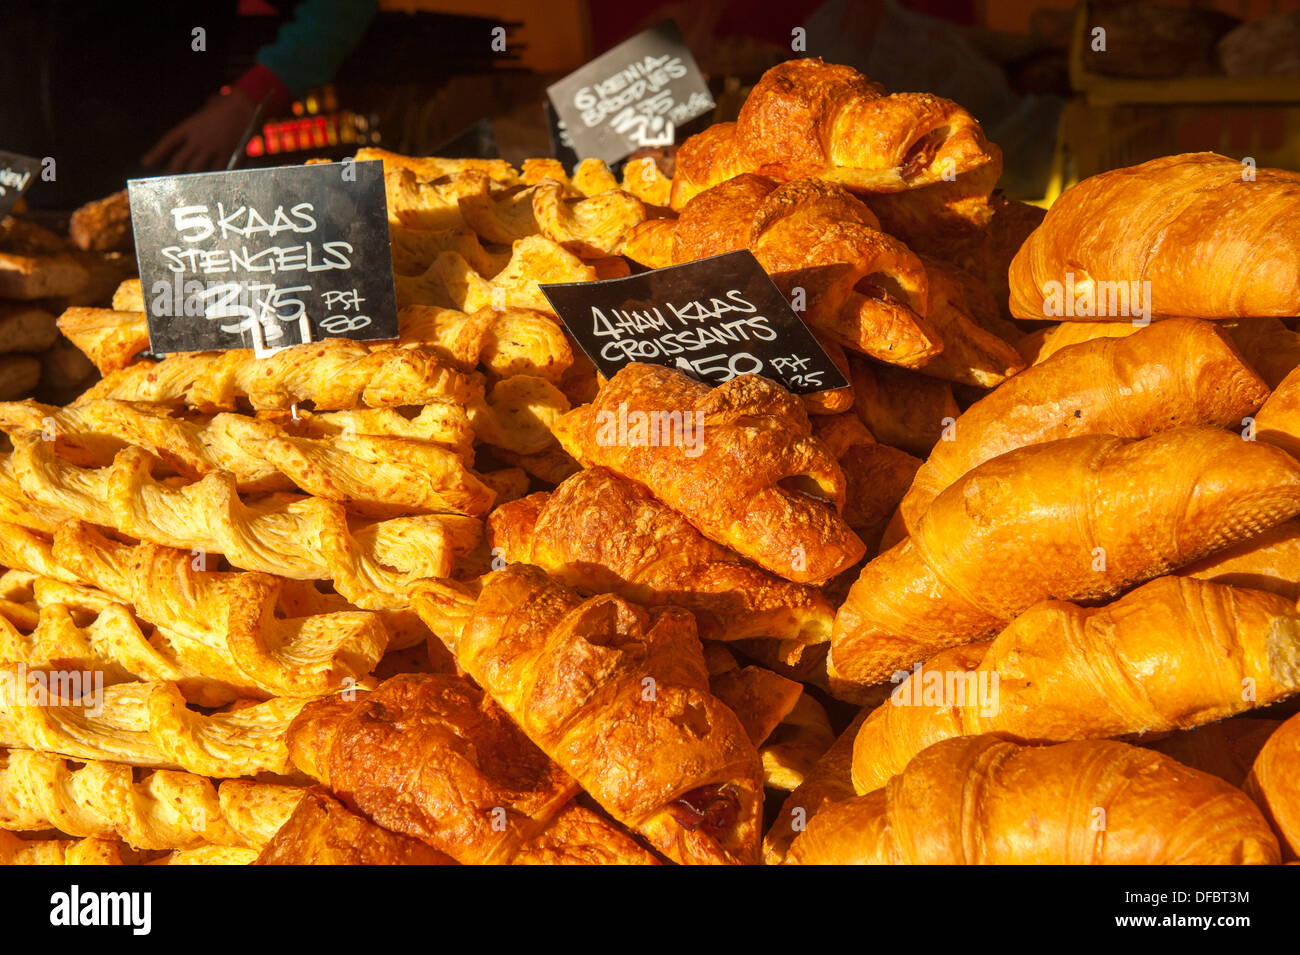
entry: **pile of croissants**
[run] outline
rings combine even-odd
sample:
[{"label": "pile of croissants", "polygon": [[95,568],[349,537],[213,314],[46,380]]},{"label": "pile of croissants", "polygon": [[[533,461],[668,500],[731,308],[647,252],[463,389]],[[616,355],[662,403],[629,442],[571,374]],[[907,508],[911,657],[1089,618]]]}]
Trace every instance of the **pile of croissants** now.
[{"label": "pile of croissants", "polygon": [[[636,159],[617,180],[603,164],[416,158],[364,149],[357,158],[383,160],[402,333],[399,343],[316,342],[259,359],[241,350],[149,358],[140,284],[125,282],[110,309],[68,309],[59,325],[105,376],[67,407],[0,402],[11,449],[0,461],[0,861],[55,864],[1280,863],[1300,856],[1300,237],[1300,177],[1209,154],[1174,156],[1084,180],[1044,213],[995,195],[1001,154],[959,105],[927,94],[891,94],[851,69],[804,58],[765,73],[738,116],[683,142],[671,170]],[[710,387],[673,368],[633,362],[605,380],[567,334],[539,286],[615,277],[749,248],[852,384],[804,396],[752,375]],[[607,427],[639,412],[650,422],[698,422],[698,433],[645,439]]]}]

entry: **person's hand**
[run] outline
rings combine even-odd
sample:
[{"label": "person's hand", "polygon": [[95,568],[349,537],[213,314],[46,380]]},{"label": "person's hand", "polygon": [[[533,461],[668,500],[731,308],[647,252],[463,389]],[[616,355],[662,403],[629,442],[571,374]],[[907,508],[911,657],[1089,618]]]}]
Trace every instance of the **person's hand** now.
[{"label": "person's hand", "polygon": [[166,163],[165,171],[170,174],[223,168],[254,114],[257,106],[242,92],[236,88],[227,95],[215,96],[203,107],[170,130],[142,157],[142,163],[152,167]]}]

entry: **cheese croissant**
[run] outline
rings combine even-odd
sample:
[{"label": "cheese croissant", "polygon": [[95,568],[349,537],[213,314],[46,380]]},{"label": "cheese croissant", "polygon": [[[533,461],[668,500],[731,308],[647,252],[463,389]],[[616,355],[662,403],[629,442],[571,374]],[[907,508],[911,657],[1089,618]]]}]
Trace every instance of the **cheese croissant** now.
[{"label": "cheese croissant", "polygon": [[1268,387],[1241,358],[1225,333],[1210,323],[1189,319],[1173,319],[1150,325],[1130,337],[1099,339],[1071,347],[1019,374],[963,412],[943,440],[937,441],[899,506],[902,534],[915,528],[935,497],[973,467],[1016,448],[1083,434],[1108,434],[1136,438],[1183,425],[1210,425],[1242,428],[1244,418],[1258,409],[1268,395]]},{"label": "cheese croissant", "polygon": [[1026,748],[988,735],[943,741],[922,752],[884,788],[829,805],[812,818],[790,848],[787,864],[1200,864],[1275,864],[1279,857],[1277,841],[1248,797],[1219,778],[1187,768],[1160,753],[1114,741],[1092,740]]},{"label": "cheese croissant", "polygon": [[[1104,321],[1149,312],[1150,317],[1179,316],[1205,319],[1300,315],[1300,241],[1290,224],[1300,211],[1300,173],[1274,169],[1251,169],[1249,178],[1241,161],[1210,153],[1189,153],[1153,159],[1147,163],[1094,175],[1065,191],[1016,255],[1010,266],[1011,312],[1017,318],[1038,319],[1061,316]],[[1115,229],[1117,216],[1130,225]]]},{"label": "cheese croissant", "polygon": [[1300,614],[1294,603],[1274,594],[1170,575],[1147,583],[1107,606],[1091,608],[1056,600],[1040,602],[1016,618],[989,644],[974,644],[945,651],[922,663],[863,724],[854,746],[853,782],[860,794],[879,788],[917,753],[941,739],[987,733],[1029,742],[1115,737],[1186,729],[1282,700],[1300,691]]},{"label": "cheese croissant", "polygon": [[680,209],[696,192],[743,172],[757,172],[787,180],[806,177],[827,178],[859,191],[891,193],[949,181],[979,170],[989,172],[989,190],[1001,169],[1000,150],[988,142],[975,119],[957,104],[928,94],[908,93],[886,95],[883,88],[849,67],[828,64],[817,58],[789,60],[768,70],[750,92],[734,125],[724,123],[686,141],[678,150],[671,198],[673,209]]},{"label": "cheese croissant", "polygon": [[541,493],[498,507],[489,518],[489,535],[494,554],[508,562],[535,564],[565,584],[585,594],[614,593],[645,606],[668,604],[684,607],[694,614],[701,639],[732,640],[748,637],[766,637],[790,642],[794,654],[805,644],[828,641],[834,613],[824,597],[812,588],[784,581],[749,565],[731,551],[707,539],[678,514],[637,483],[619,477],[604,467],[579,471],[549,494]]},{"label": "cheese croissant", "polygon": [[[394,640],[382,616],[345,607],[303,606],[284,578],[249,572],[223,572],[201,569],[203,561],[190,552],[147,543],[130,545],[111,540],[89,526],[71,520],[58,528],[51,542],[23,527],[0,524],[0,563],[68,583],[92,587],[131,607],[135,616],[155,626],[154,645],[170,652],[178,664],[202,674],[208,684],[218,680],[251,696],[314,696],[355,685],[369,674]],[[191,676],[183,684],[188,694],[197,680]]]},{"label": "cheese croissant", "polygon": [[575,778],[615,818],[643,835],[652,847],[679,863],[756,863],[763,781],[758,754],[738,718],[711,693],[703,654],[690,614],[673,607],[649,613],[613,595],[585,599],[532,566],[515,564],[485,577],[477,601],[450,583],[426,582],[412,597],[414,607],[470,675],[510,714],[532,741]]},{"label": "cheese croissant", "polygon": [[1280,450],[1226,431],[1202,427],[1179,427],[1138,441],[1093,434],[1020,448],[977,466],[936,497],[911,536],[867,564],[837,614],[831,648],[832,672],[845,679],[868,685],[949,647],[985,638],[1038,601],[1048,598],[1088,600],[1102,599],[1248,537],[1300,513],[1300,464]]},{"label": "cheese croissant", "polygon": [[[811,436],[809,420],[800,401],[764,377],[740,376],[712,389],[673,369],[633,362],[619,371],[589,404],[559,419],[553,431],[566,451],[585,466],[605,465],[619,475],[641,483],[713,541],[725,545],[777,575],[799,583],[821,583],[852,565],[863,555],[865,547],[840,516],[846,487],[840,467],[825,447]],[[636,419],[648,424],[641,434],[618,423]],[[674,437],[674,421],[681,422]]]},{"label": "cheese croissant", "polygon": [[288,728],[287,741],[294,764],[378,824],[415,838],[465,864],[525,863],[537,852],[557,857],[587,854],[592,862],[650,863],[655,860],[624,833],[591,812],[573,804],[578,784],[536,747],[489,697],[468,681],[455,676],[406,674],[391,678],[353,702],[333,699],[310,703]]},{"label": "cheese croissant", "polygon": [[0,828],[13,831],[56,830],[78,838],[120,839],[134,849],[157,850],[190,849],[208,845],[260,848],[285,822],[304,793],[302,787],[227,779],[218,786],[203,776],[170,770],[149,771],[137,780],[131,765],[91,760],[79,765],[53,754],[17,749],[0,754]]},{"label": "cheese croissant", "polygon": [[[333,579],[340,594],[363,609],[403,609],[405,589],[416,579],[449,575],[456,555],[468,552],[477,542],[482,527],[476,519],[453,514],[419,515],[352,526],[342,506],[316,498],[282,499],[275,497],[242,501],[231,476],[218,470],[180,488],[161,482],[150,474],[156,459],[136,447],[123,448],[108,468],[81,469],[57,457],[52,444],[26,432],[14,436],[15,449],[0,468],[13,471],[24,498],[46,507],[61,509],[65,515],[113,529],[135,538],[174,547],[224,555],[235,567],[302,579]],[[28,527],[20,504],[10,519]]]},{"label": "cheese croissant", "polygon": [[1245,781],[1243,787],[1259,806],[1272,825],[1280,840],[1285,859],[1300,859],[1300,716],[1292,716],[1272,733],[1257,756]]}]

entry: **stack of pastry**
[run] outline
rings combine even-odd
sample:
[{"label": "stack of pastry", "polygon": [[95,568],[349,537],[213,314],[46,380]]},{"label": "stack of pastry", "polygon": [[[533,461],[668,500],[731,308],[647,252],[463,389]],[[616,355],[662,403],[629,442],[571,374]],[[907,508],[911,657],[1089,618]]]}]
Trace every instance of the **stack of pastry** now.
[{"label": "stack of pastry", "polygon": [[0,401],[40,392],[59,400],[70,400],[94,377],[94,368],[83,354],[59,336],[54,317],[68,305],[96,305],[105,302],[119,282],[135,271],[135,262],[122,238],[130,235],[129,215],[124,194],[90,204],[73,215],[70,240],[14,214],[0,221]]},{"label": "stack of pastry", "polygon": [[[1272,172],[1221,200],[1193,174],[1171,190],[1162,168],[1081,184],[1043,221],[991,195],[1000,156],[961,107],[930,96],[888,93],[853,71],[807,59],[772,69],[739,116],[684,143],[671,182],[649,160],[630,163],[621,184],[596,160],[578,166],[357,154],[384,162],[402,339],[396,344],[325,341],[258,358],[240,351],[149,359],[139,283],[119,287],[112,310],[68,309],[59,323],[105,376],[69,406],[0,403],[0,426],[13,441],[0,477],[0,676],[26,689],[98,675],[103,691],[75,698],[0,698],[0,859],[17,862],[430,864],[950,862],[1276,862],[1300,850],[1300,718],[1286,708],[1300,691],[1300,411],[1292,378],[1299,250],[1279,230],[1295,181]],[[537,284],[589,280],[749,247],[850,377],[852,388],[800,397],[750,375],[710,388],[670,368],[632,363],[606,382],[566,336]],[[1065,266],[1102,281],[1151,274],[1172,304],[1152,322],[1043,323],[1043,291]],[[1101,224],[1130,214],[1145,189],[1154,210],[1197,226],[1160,245]],[[1206,274],[1211,249],[1267,249],[1270,273]],[[613,436],[607,422],[640,413],[657,433]]]}]

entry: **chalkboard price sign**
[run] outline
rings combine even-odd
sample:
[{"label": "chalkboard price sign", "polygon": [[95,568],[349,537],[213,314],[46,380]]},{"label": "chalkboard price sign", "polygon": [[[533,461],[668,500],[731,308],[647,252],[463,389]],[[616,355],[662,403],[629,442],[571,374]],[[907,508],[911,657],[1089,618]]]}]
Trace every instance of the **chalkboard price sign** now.
[{"label": "chalkboard price sign", "polygon": [[32,184],[40,176],[41,160],[14,153],[0,151],[0,219],[4,218]]},{"label": "chalkboard price sign", "polygon": [[251,348],[261,357],[291,345],[333,337],[367,340],[390,340],[398,337],[382,163],[345,161],[304,166],[196,174],[128,181],[132,221],[153,353]]},{"label": "chalkboard price sign", "polygon": [[750,252],[742,250],[627,277],[596,282],[541,285],[541,289],[569,331],[604,376],[610,377],[631,361],[673,366],[709,384],[718,385],[740,374],[757,374],[777,381],[796,395],[847,387],[847,381]]},{"label": "chalkboard price sign", "polygon": [[599,158],[612,165],[641,148],[672,146],[677,130],[694,118],[712,110],[715,105],[702,76],[675,24],[670,19],[629,39],[548,88],[548,96],[578,155]]}]

